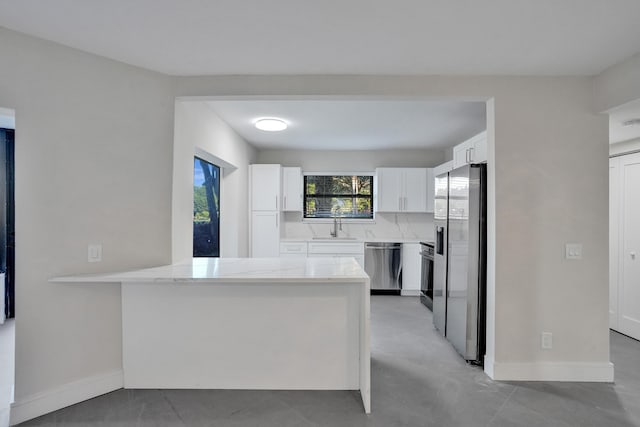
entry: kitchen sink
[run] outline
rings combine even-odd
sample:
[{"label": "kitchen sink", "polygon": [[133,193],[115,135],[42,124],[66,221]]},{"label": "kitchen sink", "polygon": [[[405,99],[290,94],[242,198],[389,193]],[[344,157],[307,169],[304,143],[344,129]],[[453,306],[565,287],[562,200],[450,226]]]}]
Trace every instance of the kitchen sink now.
[{"label": "kitchen sink", "polygon": [[349,241],[359,240],[355,237],[313,237],[312,240],[325,240],[330,241],[341,240],[345,240]]}]

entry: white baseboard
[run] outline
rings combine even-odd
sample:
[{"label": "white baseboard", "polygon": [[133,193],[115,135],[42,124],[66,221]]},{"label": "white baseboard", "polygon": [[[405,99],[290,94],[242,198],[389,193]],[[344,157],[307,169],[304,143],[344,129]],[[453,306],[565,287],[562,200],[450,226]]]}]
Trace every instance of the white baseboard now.
[{"label": "white baseboard", "polygon": [[487,375],[494,380],[501,381],[553,381],[576,382],[614,382],[614,366],[611,362],[595,363],[569,362],[509,363],[498,363],[492,359],[485,357],[484,370]]},{"label": "white baseboard", "polygon": [[111,372],[94,376],[69,383],[56,388],[34,394],[20,399],[11,405],[10,425],[15,425],[34,418],[92,398],[118,389],[123,388],[123,370],[117,370]]},{"label": "white baseboard", "polygon": [[401,290],[401,296],[419,296],[420,294],[420,290]]}]

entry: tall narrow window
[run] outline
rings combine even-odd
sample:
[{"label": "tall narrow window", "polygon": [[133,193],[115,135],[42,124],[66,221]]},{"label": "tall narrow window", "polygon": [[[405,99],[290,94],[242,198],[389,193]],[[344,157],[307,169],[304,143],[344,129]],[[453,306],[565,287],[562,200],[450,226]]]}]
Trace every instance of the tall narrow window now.
[{"label": "tall narrow window", "polygon": [[198,157],[194,157],[194,178],[193,253],[193,257],[219,257],[220,195],[220,168],[217,166]]}]

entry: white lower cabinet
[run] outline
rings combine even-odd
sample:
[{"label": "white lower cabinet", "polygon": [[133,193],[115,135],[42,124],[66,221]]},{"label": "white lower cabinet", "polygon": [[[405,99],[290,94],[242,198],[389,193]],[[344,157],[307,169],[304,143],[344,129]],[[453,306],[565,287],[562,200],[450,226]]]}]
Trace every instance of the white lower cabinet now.
[{"label": "white lower cabinet", "polygon": [[297,242],[280,242],[280,257],[293,257],[297,258],[302,257],[307,257],[307,241],[301,241]]},{"label": "white lower cabinet", "polygon": [[251,236],[251,257],[278,257],[280,253],[280,212],[276,211],[252,211]]},{"label": "white lower cabinet", "polygon": [[361,242],[308,242],[308,249],[307,253],[309,257],[354,257],[363,269],[364,267],[364,244]]},{"label": "white lower cabinet", "polygon": [[421,256],[420,254],[421,248],[419,243],[404,243],[402,246],[402,288],[401,295],[406,296],[415,296],[419,295],[421,278]]}]

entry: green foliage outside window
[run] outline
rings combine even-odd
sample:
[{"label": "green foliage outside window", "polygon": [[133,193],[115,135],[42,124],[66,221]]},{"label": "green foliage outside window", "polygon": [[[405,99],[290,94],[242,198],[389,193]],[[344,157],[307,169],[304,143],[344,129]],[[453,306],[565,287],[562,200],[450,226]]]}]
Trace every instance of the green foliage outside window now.
[{"label": "green foliage outside window", "polygon": [[335,217],[348,218],[373,218],[373,176],[343,175],[307,175],[304,180],[305,218],[331,218]]}]

